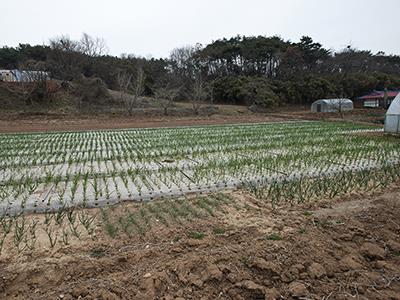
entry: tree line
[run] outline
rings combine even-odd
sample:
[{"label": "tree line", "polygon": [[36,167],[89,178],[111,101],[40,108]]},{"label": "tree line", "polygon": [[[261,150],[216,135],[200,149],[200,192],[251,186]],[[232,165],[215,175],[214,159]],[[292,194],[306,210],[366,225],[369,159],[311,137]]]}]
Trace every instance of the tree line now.
[{"label": "tree line", "polygon": [[[191,100],[195,113],[203,101],[246,105],[257,108],[267,108],[284,104],[307,104],[319,98],[334,97],[345,97],[353,99],[372,90],[393,89],[400,89],[400,56],[355,49],[350,46],[338,51],[327,49],[310,37],[304,36],[297,42],[292,42],[277,36],[270,37],[260,36],[240,36],[220,39],[204,46],[199,44],[172,49],[169,58],[147,58],[129,55],[114,56],[107,54],[107,46],[103,39],[84,34],[80,40],[73,40],[65,36],[51,39],[48,45],[37,45],[21,44],[16,47],[0,47],[0,69],[24,69],[46,71],[55,79],[65,82],[75,82],[85,91],[95,86],[121,91],[121,97],[130,110],[141,95],[154,96],[163,100],[163,108],[167,114],[169,106],[177,99]],[[97,94],[93,92],[86,97],[82,97],[83,101],[90,101]],[[127,93],[132,96],[125,99]]]}]

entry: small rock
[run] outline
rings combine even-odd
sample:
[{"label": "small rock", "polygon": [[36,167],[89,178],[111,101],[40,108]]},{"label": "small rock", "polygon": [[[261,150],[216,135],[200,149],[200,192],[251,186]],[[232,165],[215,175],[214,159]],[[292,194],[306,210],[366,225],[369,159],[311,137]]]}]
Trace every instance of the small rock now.
[{"label": "small rock", "polygon": [[253,266],[260,269],[268,271],[272,275],[280,275],[280,274],[282,271],[281,267],[278,265],[272,262],[269,262],[262,258],[255,258],[253,262]]},{"label": "small rock", "polygon": [[346,233],[339,236],[340,241],[341,240],[346,241],[352,241],[354,237],[354,234],[350,233]]},{"label": "small rock", "polygon": [[178,279],[184,284],[186,284],[188,281],[188,274],[186,272],[180,271],[181,272],[177,272]]},{"label": "small rock", "polygon": [[295,268],[300,272],[301,272],[305,271],[305,269],[304,265],[300,264],[296,264],[292,267]]},{"label": "small rock", "polygon": [[146,290],[153,290],[154,288],[154,280],[152,278],[148,277],[144,278],[146,279],[141,280],[139,285],[141,289]]},{"label": "small rock", "polygon": [[308,269],[308,273],[311,278],[316,279],[326,276],[326,271],[324,267],[321,264],[313,262],[315,263],[311,264],[309,268]]},{"label": "small rock", "polygon": [[245,298],[240,295],[239,294],[237,290],[238,289],[229,289],[227,292],[227,293],[230,298],[228,299],[237,300],[246,300]]},{"label": "small rock", "polygon": [[201,287],[203,286],[203,282],[199,276],[193,273],[190,273],[188,277],[188,281],[193,285],[200,288]]},{"label": "small rock", "polygon": [[292,266],[292,267],[285,271],[281,274],[281,280],[284,282],[289,283],[293,281],[298,279],[299,277],[299,270],[294,266]]},{"label": "small rock", "polygon": [[203,242],[201,240],[195,239],[188,239],[186,242],[186,244],[190,247],[196,247],[202,245]]},{"label": "small rock", "polygon": [[362,265],[356,261],[354,256],[350,255],[347,255],[340,260],[339,264],[342,271],[356,270],[362,268]]},{"label": "small rock", "polygon": [[360,251],[361,251],[362,255],[370,259],[376,259],[383,260],[385,257],[385,250],[381,247],[375,244],[368,242],[363,244]]},{"label": "small rock", "polygon": [[272,289],[267,289],[265,292],[265,299],[271,300],[280,299],[281,299],[281,295],[279,291],[275,288],[270,288]]},{"label": "small rock", "polygon": [[168,276],[165,270],[158,272],[154,274],[153,275],[154,279],[155,278],[154,282],[154,286],[156,290],[160,290],[163,286],[163,282],[166,282],[168,277]]},{"label": "small rock", "polygon": [[63,299],[65,297],[64,294],[60,294],[59,297],[61,299]]},{"label": "small rock", "polygon": [[371,283],[372,282],[378,282],[382,280],[382,276],[379,272],[373,271],[368,272],[368,271],[364,273],[363,272],[363,277],[365,277],[369,279]]},{"label": "small rock", "polygon": [[301,273],[300,272],[299,279],[304,280],[308,278],[308,274],[305,272]]},{"label": "small rock", "polygon": [[121,256],[117,258],[117,261],[120,263],[124,263],[128,261],[127,257],[125,256]]},{"label": "small rock", "polygon": [[389,265],[386,261],[382,260],[378,260],[380,261],[376,261],[375,264],[375,268],[380,269],[390,269],[390,263]]},{"label": "small rock", "polygon": [[97,299],[112,300],[116,300],[120,299],[117,295],[112,292],[105,289],[100,289],[94,296],[93,298]]},{"label": "small rock", "polygon": [[177,253],[179,253],[183,251],[183,248],[178,246],[174,248],[170,251]]},{"label": "small rock", "polygon": [[293,282],[289,285],[288,290],[290,295],[295,298],[305,297],[308,293],[308,291],[306,287],[303,283],[296,281],[294,282]]},{"label": "small rock", "polygon": [[184,291],[183,289],[178,289],[176,293],[176,297],[175,300],[185,300],[182,295],[183,295]]},{"label": "small rock", "polygon": [[75,288],[74,288],[71,293],[74,298],[84,297],[88,295],[89,293],[88,289],[85,287],[84,286],[80,287],[79,286]]},{"label": "small rock", "polygon": [[223,274],[217,266],[213,264],[214,265],[209,265],[205,270],[203,276],[203,281],[212,280],[221,280],[223,275]]},{"label": "small rock", "polygon": [[[139,288],[140,290],[138,294],[137,295],[138,298],[136,299],[155,299],[155,295],[154,280],[153,278],[145,278],[139,282]],[[107,298],[110,299],[110,300],[115,298]],[[119,297],[115,299],[120,299]]]},{"label": "small rock", "polygon": [[340,266],[337,261],[331,260],[333,261],[327,260],[325,261],[324,262],[324,267],[326,271],[326,276],[329,278],[333,278],[340,270]]},{"label": "small rock", "polygon": [[396,252],[400,252],[400,243],[396,242],[392,240],[390,240],[387,244],[388,247],[391,251]]},{"label": "small rock", "polygon": [[358,289],[359,294],[365,294],[366,291],[364,287],[360,285],[361,286],[357,286],[357,291]]},{"label": "small rock", "polygon": [[145,278],[150,278],[152,276],[151,273],[147,273],[142,277]]},{"label": "small rock", "polygon": [[203,285],[203,281],[199,279],[195,280],[192,282],[193,285],[199,288],[201,288]]},{"label": "small rock", "polygon": [[245,280],[247,281],[243,281],[236,284],[235,286],[244,288],[248,290],[260,291],[264,291],[264,287],[260,285],[259,285],[254,282],[250,280]]}]

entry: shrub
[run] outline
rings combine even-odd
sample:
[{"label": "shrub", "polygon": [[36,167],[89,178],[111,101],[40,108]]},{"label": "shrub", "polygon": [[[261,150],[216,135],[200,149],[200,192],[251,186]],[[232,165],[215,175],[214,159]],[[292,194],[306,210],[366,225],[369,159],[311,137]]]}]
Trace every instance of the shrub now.
[{"label": "shrub", "polygon": [[87,78],[83,76],[80,79],[74,82],[74,94],[79,97],[81,104],[86,103],[99,103],[103,102],[108,99],[109,95],[107,87],[105,83],[99,78],[93,77],[95,78]]}]

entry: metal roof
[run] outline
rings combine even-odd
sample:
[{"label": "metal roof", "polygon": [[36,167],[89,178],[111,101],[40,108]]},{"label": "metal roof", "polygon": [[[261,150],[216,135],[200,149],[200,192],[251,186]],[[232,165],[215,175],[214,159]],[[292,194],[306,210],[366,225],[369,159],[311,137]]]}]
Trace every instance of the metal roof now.
[{"label": "metal roof", "polygon": [[[371,93],[358,98],[360,100],[365,100],[381,98],[382,98],[383,100],[385,91],[375,91]],[[393,98],[397,96],[400,92],[400,91],[387,91],[388,97],[393,97]]]}]

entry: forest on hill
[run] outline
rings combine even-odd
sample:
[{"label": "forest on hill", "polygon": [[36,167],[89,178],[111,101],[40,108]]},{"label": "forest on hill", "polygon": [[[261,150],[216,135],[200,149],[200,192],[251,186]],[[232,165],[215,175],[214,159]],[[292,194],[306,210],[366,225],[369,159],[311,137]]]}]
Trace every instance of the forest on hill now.
[{"label": "forest on hill", "polygon": [[[307,104],[319,98],[332,97],[345,97],[353,99],[373,90],[392,89],[400,89],[400,56],[355,49],[349,46],[339,51],[329,50],[308,36],[304,36],[297,42],[292,42],[277,36],[238,36],[230,38],[222,38],[204,46],[200,44],[173,49],[168,58],[147,58],[130,55],[113,56],[107,54],[105,40],[84,34],[81,40],[73,40],[65,36],[51,39],[48,45],[37,45],[21,44],[16,47],[0,47],[0,69],[12,69],[46,71],[55,79],[63,83],[73,83],[75,88],[82,91],[82,101],[95,101],[102,91],[109,89],[123,91],[137,95],[145,95],[177,100],[195,99],[199,101],[211,101],[215,103],[238,104],[264,108],[268,108],[285,104]],[[34,101],[42,101],[47,95],[36,93]]]}]

